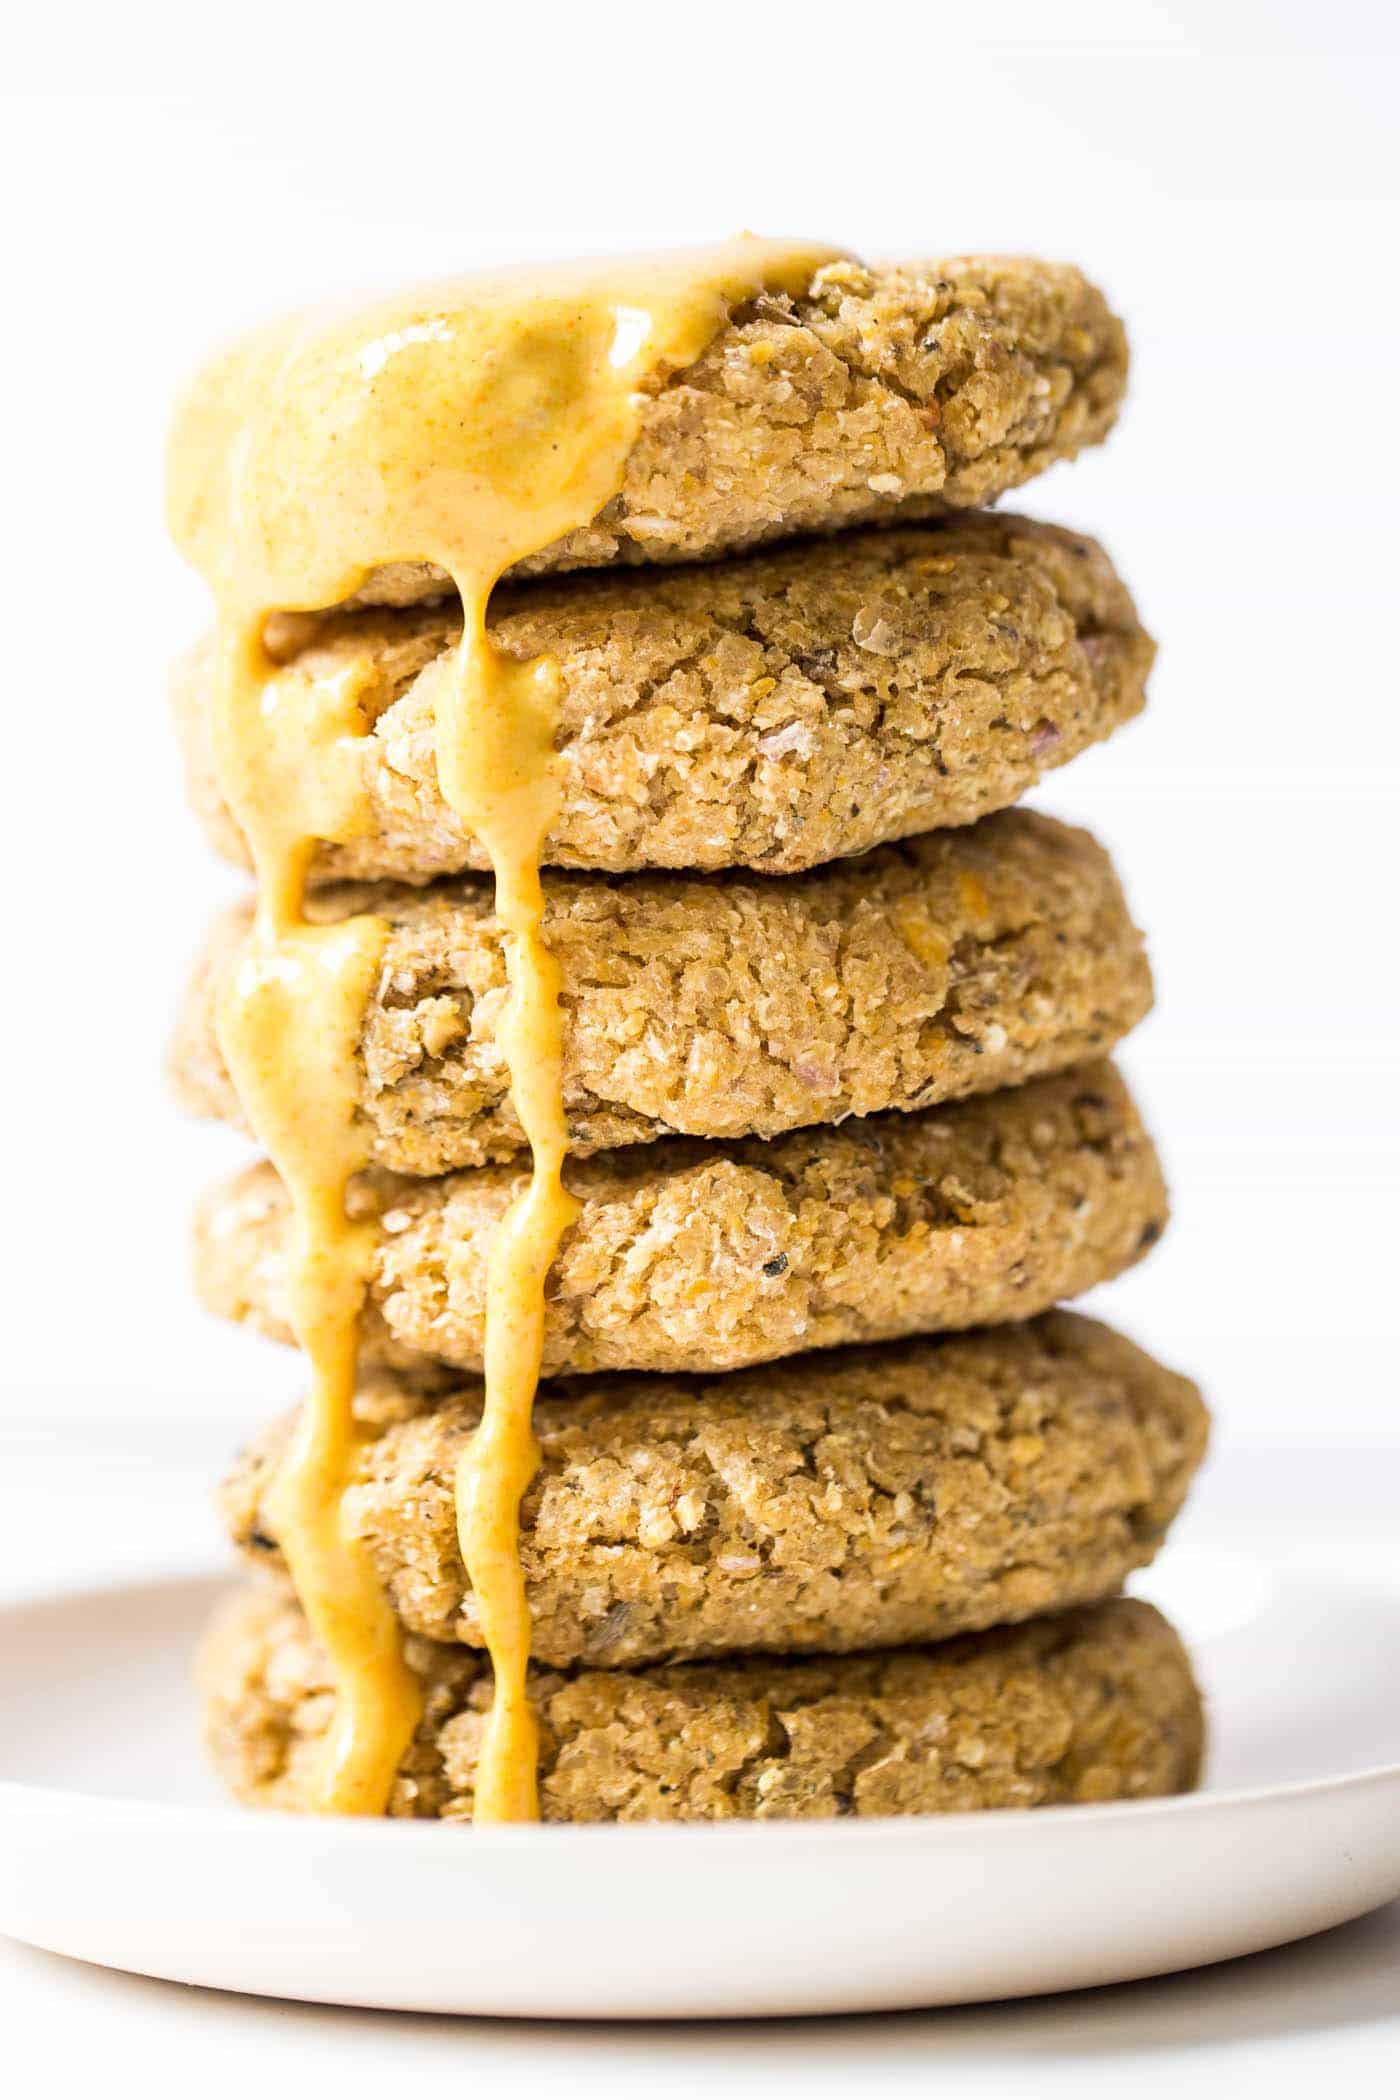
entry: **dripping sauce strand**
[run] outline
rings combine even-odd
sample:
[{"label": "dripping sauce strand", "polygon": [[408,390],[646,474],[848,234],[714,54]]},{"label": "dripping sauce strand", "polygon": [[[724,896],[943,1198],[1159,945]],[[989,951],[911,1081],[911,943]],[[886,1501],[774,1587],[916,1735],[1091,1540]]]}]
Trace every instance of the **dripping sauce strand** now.
[{"label": "dripping sauce strand", "polygon": [[354,1411],[357,1330],[373,1256],[372,1229],[350,1215],[353,1177],[368,1160],[358,1109],[358,1044],[387,929],[368,914],[325,925],[306,915],[305,890],[319,841],[346,841],[369,829],[368,730],[353,690],[278,676],[261,640],[273,612],[321,610],[349,599],[379,565],[430,560],[455,582],[465,615],[461,648],[442,672],[435,699],[435,757],[445,799],[491,861],[510,983],[503,1035],[513,1101],[531,1150],[530,1177],[494,1239],[489,1266],[483,1414],[455,1484],[460,1544],[495,1682],[475,1783],[477,1821],[528,1820],[537,1814],[535,1725],[525,1684],[531,1632],[519,1541],[519,1505],[539,1461],[530,1421],[541,1359],[547,1275],[576,1208],[562,1181],[566,1149],[558,972],[544,940],[540,863],[557,802],[558,670],[549,660],[516,663],[492,647],[485,620],[491,589],[509,567],[595,518],[619,490],[650,385],[701,355],[732,307],[766,290],[800,293],[833,250],[745,238],[711,249],[471,279],[390,300],[343,320],[281,324],[237,347],[194,383],[171,439],[170,508],[175,538],[215,591],[220,633],[215,739],[221,790],[248,843],[260,891],[254,933],[219,1007],[220,1042],[252,1127],[290,1189],[295,1225],[288,1311],[311,1370],[311,1388],[268,1512],[336,1689],[335,1717],[315,1794],[323,1811],[381,1814],[420,1716],[420,1693],[367,1549],[345,1517],[358,1440]]},{"label": "dripping sauce strand", "polygon": [[[294,745],[289,757],[263,730],[263,697],[274,668],[263,655],[260,617],[238,616],[222,609],[215,745],[224,789],[248,839],[259,889],[253,933],[218,1003],[217,1026],[222,1050],[248,1118],[289,1190],[294,1222],[288,1285],[291,1324],[308,1360],[310,1387],[266,1512],[311,1625],[326,1653],[337,1692],[333,1724],[316,1780],[314,1803],[324,1811],[378,1815],[421,1712],[418,1682],[403,1661],[397,1624],[366,1551],[343,1522],[343,1494],[356,1454],[354,1404],[359,1316],[373,1247],[369,1225],[351,1222],[346,1206],[351,1178],[367,1160],[356,1112],[355,1057],[362,1018],[379,971],[385,926],[367,914],[320,926],[305,916],[305,878],[316,840],[304,834],[303,751]],[[333,757],[346,726],[327,719],[311,748],[324,760]],[[320,824],[346,828],[328,798],[329,765],[321,769]]]}]

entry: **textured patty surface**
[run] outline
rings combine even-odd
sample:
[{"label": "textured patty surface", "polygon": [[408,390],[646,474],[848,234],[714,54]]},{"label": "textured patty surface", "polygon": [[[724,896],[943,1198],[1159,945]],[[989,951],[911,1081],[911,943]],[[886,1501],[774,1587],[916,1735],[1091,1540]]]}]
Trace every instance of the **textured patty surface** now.
[{"label": "textured patty surface", "polygon": [[[1165,1619],[1137,1599],[1119,1601],[929,1648],[815,1660],[759,1658],[675,1665],[636,1673],[535,1671],[532,1687],[541,1733],[541,1810],[546,1822],[685,1821],[908,1814],[1141,1798],[1187,1790],[1198,1777],[1203,1741],[1203,1708],[1184,1649]],[[303,1809],[334,1701],[324,1661],[295,1606],[280,1594],[251,1591],[222,1608],[199,1659],[209,1751],[223,1780],[241,1799],[274,1809]],[[413,1640],[407,1655],[425,1683],[425,1714],[393,1787],[389,1813],[399,1817],[468,1819],[490,1679],[472,1651]]]},{"label": "textured patty surface", "polygon": [[[890,1115],[780,1137],[720,1144],[673,1138],[573,1162],[568,1181],[583,1205],[548,1278],[544,1354],[546,1372],[724,1370],[802,1350],[1026,1317],[1117,1275],[1160,1237],[1168,1208],[1157,1156],[1121,1078],[1103,1064],[913,1115]],[[431,1375],[435,1364],[481,1371],[489,1241],[527,1173],[522,1163],[421,1181],[372,1171],[352,1190],[351,1213],[376,1222],[363,1335],[363,1361]],[[291,1211],[276,1172],[260,1164],[211,1192],[196,1219],[196,1281],[207,1308],[289,1340],[285,1270]]]},{"label": "textured patty surface", "polygon": [[[652,393],[618,495],[594,521],[521,566],[531,571],[696,558],[795,533],[988,503],[1109,432],[1123,397],[1128,363],[1125,333],[1098,290],[1074,267],[1021,257],[965,256],[869,265],[848,257],[819,269],[803,297],[769,296],[735,307],[700,359],[666,378]],[[445,578],[427,564],[402,563],[376,573],[361,597],[400,604],[441,592]]]},{"label": "textured patty surface", "polygon": [[[545,1389],[534,1413],[542,1465],[522,1504],[522,1548],[537,1657],[551,1664],[620,1666],[729,1651],[839,1651],[933,1640],[1108,1596],[1155,1554],[1202,1457],[1208,1418],[1196,1388],[1096,1322],[1060,1313],[972,1335],[846,1350],[709,1379],[593,1378]],[[436,1402],[381,1380],[360,1401],[365,1433],[345,1508],[405,1626],[433,1640],[482,1644],[475,1599],[457,1547],[455,1469],[480,1414],[480,1388]],[[255,1560],[281,1567],[267,1496],[290,1426],[280,1422],[241,1455],[222,1493],[223,1516],[234,1539]]]},{"label": "textured patty surface", "polygon": [[[1029,811],[1008,811],[965,829],[930,835],[828,869],[790,877],[550,877],[546,937],[561,969],[566,1020],[564,1086],[572,1149],[580,1154],[666,1135],[772,1137],[790,1128],[956,1099],[1078,1064],[1111,1048],[1149,1007],[1152,986],[1145,954],[1108,858],[1089,836]],[[433,1174],[510,1157],[522,1147],[498,1033],[505,992],[504,952],[487,880],[470,876],[426,890],[361,886],[321,893],[321,914],[374,910],[389,924],[381,972],[361,1030],[355,1074],[376,1162],[402,1173]],[[215,1004],[249,927],[248,906],[223,917],[193,977],[172,1051],[172,1075],[183,1103],[196,1112],[241,1121],[215,1033]]]},{"label": "textured patty surface", "polygon": [[[557,865],[616,871],[653,867],[790,872],[999,808],[1140,710],[1153,647],[1105,554],[1088,538],[1007,514],[784,547],[712,566],[576,577],[501,591],[492,602],[492,640],[513,660],[549,654],[561,669],[560,808],[545,853]],[[311,877],[427,879],[484,862],[438,791],[432,716],[461,628],[455,602],[276,620],[270,632],[278,706],[314,710],[318,694],[352,692],[366,734],[352,747],[360,806],[358,836],[320,852]],[[210,738],[212,652],[206,644],[179,668],[174,692],[193,799],[221,851],[246,858],[216,785]]]}]

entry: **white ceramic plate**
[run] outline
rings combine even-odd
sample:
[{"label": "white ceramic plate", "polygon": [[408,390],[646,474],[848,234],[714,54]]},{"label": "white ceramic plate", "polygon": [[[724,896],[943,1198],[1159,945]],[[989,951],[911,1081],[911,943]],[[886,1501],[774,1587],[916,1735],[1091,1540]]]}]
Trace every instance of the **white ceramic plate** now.
[{"label": "white ceramic plate", "polygon": [[1280,1574],[1256,1554],[1176,1549],[1151,1589],[1191,1642],[1212,1709],[1212,1766],[1204,1792],[1171,1802],[876,1822],[490,1831],[253,1815],[224,1806],[200,1767],[187,1657],[220,1580],[185,1578],[47,1599],[0,1611],[4,1693],[0,1740],[0,1929],[44,1948],[151,1975],[257,1993],[403,2009],[566,2017],[740,2016],[903,2008],[1035,1993],[1130,1979],[1256,1951],[1349,1919],[1400,1894],[1400,1592]]}]

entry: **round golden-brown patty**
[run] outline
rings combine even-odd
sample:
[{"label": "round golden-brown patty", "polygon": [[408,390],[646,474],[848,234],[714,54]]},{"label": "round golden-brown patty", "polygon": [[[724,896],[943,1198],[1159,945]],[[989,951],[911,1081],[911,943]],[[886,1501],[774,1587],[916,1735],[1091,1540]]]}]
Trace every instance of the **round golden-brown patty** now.
[{"label": "round golden-brown patty", "polygon": [[[574,577],[500,591],[492,601],[491,638],[513,660],[549,655],[560,667],[559,811],[545,848],[554,865],[603,870],[745,867],[787,873],[998,809],[1140,710],[1154,648],[1101,548],[1084,536],[1006,514],[795,545],[712,566]],[[360,805],[356,837],[318,852],[311,880],[393,878],[418,882],[486,863],[438,791],[433,724],[436,697],[451,672],[461,619],[453,603],[279,619],[270,630],[279,705],[304,707],[321,686],[354,694],[366,734],[354,749]],[[174,693],[193,799],[221,852],[247,859],[216,782],[211,740],[212,650],[203,646],[178,669]]]},{"label": "round golden-brown patty", "polygon": [[[760,1657],[622,1672],[534,1673],[532,1691],[541,1726],[540,1799],[545,1822],[693,1821],[929,1813],[1141,1798],[1189,1790],[1199,1774],[1204,1732],[1201,1701],[1184,1648],[1164,1619],[1143,1601],[1121,1600],[923,1649],[807,1660]],[[295,1605],[281,1594],[253,1590],[225,1605],[206,1637],[200,1660],[208,1748],[223,1781],[244,1801],[281,1810],[305,1809],[335,1699],[324,1660]],[[392,1816],[462,1820],[472,1815],[476,1763],[490,1690],[490,1675],[473,1651],[413,1640],[406,1650],[425,1687],[425,1712],[387,1804]]]},{"label": "round golden-brown patty", "polygon": [[[1124,394],[1128,360],[1125,333],[1101,294],[1075,267],[1023,257],[966,256],[869,265],[849,257],[819,268],[804,296],[769,294],[735,307],[698,361],[663,378],[649,395],[619,493],[593,521],[520,565],[520,573],[710,556],[778,537],[985,504],[1108,434]],[[446,578],[427,563],[400,563],[375,572],[360,598],[402,604],[440,593]]]},{"label": "round golden-brown patty", "polygon": [[[721,1140],[936,1104],[1079,1064],[1113,1047],[1151,1004],[1150,970],[1109,859],[1088,835],[1028,811],[1012,811],[803,875],[762,881],[740,876],[550,876],[545,935],[560,968],[565,1019],[563,1086],[571,1149],[578,1155],[676,1133]],[[359,1105],[378,1165],[425,1176],[509,1158],[523,1147],[498,1034],[506,987],[503,945],[487,879],[467,877],[428,888],[354,887],[323,892],[311,908],[317,917],[372,910],[388,922],[382,966],[360,1030],[355,1073]],[[220,920],[192,979],[172,1051],[171,1072],[181,1100],[196,1113],[243,1120],[217,1043],[216,999],[241,950],[252,912],[243,905]]]},{"label": "round golden-brown patty", "polygon": [[[933,1640],[1105,1597],[1156,1554],[1202,1456],[1208,1417],[1196,1388],[1099,1323],[1059,1313],[977,1334],[838,1351],[709,1379],[591,1378],[543,1388],[533,1416],[542,1464],[523,1501],[521,1547],[537,1657],[553,1665],[620,1666],[743,1650],[836,1652]],[[367,1386],[358,1405],[364,1433],[343,1509],[405,1626],[431,1640],[483,1644],[474,1593],[459,1553],[454,1492],[455,1471],[480,1414],[480,1387],[434,1400],[383,1379]],[[267,1495],[291,1428],[281,1421],[242,1453],[222,1492],[223,1515],[233,1538],[256,1562],[282,1567]]]},{"label": "round golden-brown patty", "polygon": [[[1124,1084],[1110,1065],[1097,1065],[914,1115],[887,1115],[781,1137],[716,1144],[673,1138],[573,1162],[567,1177],[582,1209],[565,1236],[547,1283],[543,1369],[557,1374],[612,1369],[701,1372],[729,1369],[803,1350],[1027,1317],[1117,1275],[1160,1237],[1168,1208],[1157,1156]],[[351,1215],[374,1222],[362,1360],[432,1377],[436,1366],[481,1371],[489,1242],[528,1174],[522,1162],[423,1181],[372,1171],[351,1187]],[[196,1281],[208,1309],[288,1340],[287,1263],[291,1211],[274,1170],[260,1164],[211,1192],[196,1219]]]}]

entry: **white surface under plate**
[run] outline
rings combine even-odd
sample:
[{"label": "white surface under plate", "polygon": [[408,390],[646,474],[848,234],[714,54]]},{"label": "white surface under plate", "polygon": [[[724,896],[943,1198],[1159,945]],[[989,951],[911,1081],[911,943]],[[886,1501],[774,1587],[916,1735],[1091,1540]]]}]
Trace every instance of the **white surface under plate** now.
[{"label": "white surface under plate", "polygon": [[470,1830],[246,1814],[223,1804],[200,1766],[188,1654],[220,1580],[177,1578],[7,1606],[0,1614],[7,1691],[0,1733],[0,1929],[44,1948],[159,1977],[329,2003],[544,2017],[714,2017],[905,2008],[1032,1994],[1157,1974],[1274,1946],[1357,1916],[1400,1892],[1400,1591],[1277,1570],[1255,1552],[1178,1548],[1148,1588],[1190,1641],[1211,1708],[1212,1748],[1206,1788],[1178,1801],[894,1821]]}]

